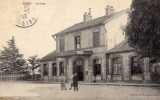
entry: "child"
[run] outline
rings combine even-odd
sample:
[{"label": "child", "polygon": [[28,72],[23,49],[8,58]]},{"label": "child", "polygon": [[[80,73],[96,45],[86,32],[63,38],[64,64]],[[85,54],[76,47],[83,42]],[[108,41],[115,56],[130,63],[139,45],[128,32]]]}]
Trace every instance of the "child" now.
[{"label": "child", "polygon": [[73,86],[73,74],[71,77],[70,86],[69,90],[71,90]]},{"label": "child", "polygon": [[69,90],[71,90],[73,86],[73,81],[71,81]]},{"label": "child", "polygon": [[66,80],[64,75],[62,75],[61,80],[61,90],[67,90],[66,86],[66,82],[65,84]]}]

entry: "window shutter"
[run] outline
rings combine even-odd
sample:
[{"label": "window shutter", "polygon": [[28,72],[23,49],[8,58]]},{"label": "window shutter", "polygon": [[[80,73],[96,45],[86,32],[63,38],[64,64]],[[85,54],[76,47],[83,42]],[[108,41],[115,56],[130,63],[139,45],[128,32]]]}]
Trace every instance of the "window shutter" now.
[{"label": "window shutter", "polygon": [[93,46],[95,47],[100,46],[100,33],[98,32],[93,32]]},{"label": "window shutter", "polygon": [[63,52],[64,50],[64,39],[62,37],[60,40],[60,52]]}]

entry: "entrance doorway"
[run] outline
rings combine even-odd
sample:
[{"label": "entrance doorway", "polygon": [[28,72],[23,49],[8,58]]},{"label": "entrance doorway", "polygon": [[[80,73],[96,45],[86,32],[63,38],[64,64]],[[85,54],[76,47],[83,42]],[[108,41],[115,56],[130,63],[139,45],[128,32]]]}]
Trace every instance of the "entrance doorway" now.
[{"label": "entrance doorway", "polygon": [[143,71],[142,64],[141,66],[139,59],[138,61],[138,57],[134,56],[132,57],[131,58],[130,71],[131,76],[131,80],[139,81],[143,80]]},{"label": "entrance doorway", "polygon": [[78,59],[74,61],[73,66],[73,74],[76,73],[77,73],[77,76],[79,81],[83,81],[84,79],[84,63],[83,59]]},{"label": "entrance doorway", "polygon": [[95,58],[93,61],[93,70],[94,80],[96,81],[100,81],[101,79],[101,60],[99,58]]}]

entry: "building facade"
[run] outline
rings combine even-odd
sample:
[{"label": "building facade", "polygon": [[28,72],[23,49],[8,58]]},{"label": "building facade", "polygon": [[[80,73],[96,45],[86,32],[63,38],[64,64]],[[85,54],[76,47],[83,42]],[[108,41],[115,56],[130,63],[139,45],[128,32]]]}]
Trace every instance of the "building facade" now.
[{"label": "building facade", "polygon": [[65,76],[68,81],[72,79],[72,74],[77,73],[79,81],[89,82],[108,81],[121,81],[138,80],[136,81],[150,80],[150,76],[149,67],[144,67],[142,63],[138,62],[137,55],[133,48],[129,47],[128,43],[125,39],[125,34],[123,30],[127,22],[128,16],[128,9],[123,10],[118,12],[114,12],[113,6],[107,6],[105,10],[106,11],[104,16],[93,19],[91,13],[91,9],[87,12],[84,13],[83,18],[83,22],[78,23],[53,35],[53,37],[56,42],[56,50],[53,52],[47,55],[41,59],[41,73],[42,79],[46,80],[59,81],[61,80],[61,76]]},{"label": "building facade", "polygon": [[150,81],[150,75],[149,66],[144,65],[144,59],[139,57],[139,56],[135,51],[134,49],[130,47],[127,41],[128,40],[124,40],[124,41],[117,45],[113,48],[108,51],[107,50],[106,56],[108,59],[108,76],[109,80],[116,81]]}]

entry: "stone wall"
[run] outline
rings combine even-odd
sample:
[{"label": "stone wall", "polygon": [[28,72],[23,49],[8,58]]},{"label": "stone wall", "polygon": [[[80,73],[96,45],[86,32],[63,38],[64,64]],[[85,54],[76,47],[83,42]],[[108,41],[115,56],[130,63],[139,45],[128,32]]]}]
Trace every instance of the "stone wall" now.
[{"label": "stone wall", "polygon": [[81,49],[93,48],[93,32],[95,31],[99,31],[100,33],[100,46],[105,46],[105,39],[106,31],[104,25],[101,25],[97,26],[85,29],[71,33],[68,33],[63,35],[57,36],[56,42],[57,44],[57,49],[56,47],[57,52],[61,51],[59,49],[59,40],[60,38],[64,38],[65,44],[64,43],[65,49],[65,51],[71,51],[76,49],[74,47],[75,43],[74,38],[76,35],[80,35],[81,41]]},{"label": "stone wall", "polygon": [[[122,62],[122,72],[121,79],[119,80],[124,80],[125,81],[130,80],[130,57],[135,55],[135,53],[133,52],[125,52],[123,53],[119,53],[109,54],[109,65],[108,63],[109,67],[109,75],[113,74],[112,73],[112,59],[116,57],[120,57]],[[110,77],[112,77],[111,75]],[[111,80],[110,78],[109,80]]]},{"label": "stone wall", "polygon": [[[109,73],[110,71],[109,75],[111,75],[112,69],[112,60],[115,56],[116,57],[120,56],[122,60],[122,74],[121,76],[123,81],[127,81],[132,80],[131,77],[131,66],[130,61],[131,63],[131,57],[136,56],[138,55],[134,52],[130,51],[131,52],[125,52],[119,53],[109,54]],[[144,64],[140,66],[143,68],[142,79],[142,80],[146,81],[150,81],[150,75],[149,66],[150,68],[149,64],[145,63],[147,62],[146,59],[143,59],[144,62],[140,62]]]}]

